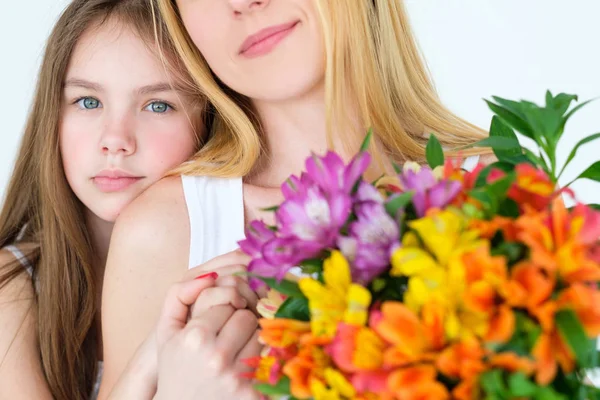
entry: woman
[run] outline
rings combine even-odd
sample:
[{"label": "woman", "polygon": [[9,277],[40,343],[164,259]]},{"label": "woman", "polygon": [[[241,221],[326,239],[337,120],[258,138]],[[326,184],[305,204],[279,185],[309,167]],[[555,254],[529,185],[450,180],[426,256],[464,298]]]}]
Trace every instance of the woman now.
[{"label": "woman", "polygon": [[[245,222],[258,218],[273,221],[264,208],[280,202],[282,197],[279,188],[289,175],[299,173],[311,152],[321,153],[332,147],[348,161],[357,150],[368,128],[373,128],[374,138],[371,152],[376,160],[368,174],[374,178],[392,169],[392,162],[424,161],[424,147],[429,133],[433,131],[448,151],[483,138],[483,132],[452,114],[439,102],[419,55],[402,0],[345,1],[310,0],[157,0],[158,8],[185,65],[216,109],[215,119],[206,144],[190,162],[177,169],[178,176],[161,181],[132,204],[117,222],[108,258],[104,300],[103,331],[105,338],[106,385],[110,386],[157,319],[164,290],[187,268],[209,262],[210,267],[244,264],[236,251],[237,241],[243,238]],[[133,287],[141,273],[146,279]],[[327,218],[326,210],[322,211],[316,218]],[[210,260],[225,253],[217,262]]]}]

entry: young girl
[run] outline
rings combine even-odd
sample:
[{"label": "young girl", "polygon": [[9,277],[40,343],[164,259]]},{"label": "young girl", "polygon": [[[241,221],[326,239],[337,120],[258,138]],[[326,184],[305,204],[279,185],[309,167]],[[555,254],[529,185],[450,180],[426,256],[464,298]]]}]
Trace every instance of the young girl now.
[{"label": "young girl", "polygon": [[[328,148],[334,148],[347,160],[355,154],[369,127],[375,134],[371,149],[376,161],[369,172],[373,178],[392,170],[390,161],[424,161],[424,147],[429,133],[434,132],[448,151],[481,139],[483,132],[450,113],[438,100],[416,46],[402,0],[337,1],[319,0],[157,0],[158,7],[184,63],[217,111],[207,143],[190,162],[177,170],[182,176],[161,181],[138,199],[117,222],[109,255],[103,301],[103,329],[105,344],[105,377],[108,388],[119,375],[137,346],[146,336],[156,320],[164,291],[185,269],[207,262],[200,270],[244,262],[235,251],[237,241],[243,238],[245,222],[260,217],[272,222],[271,215],[260,210],[281,201],[280,186],[290,174],[299,174],[310,152],[322,153]],[[470,158],[467,168],[478,160]]]},{"label": "young girl", "polygon": [[[113,223],[125,206],[166,173],[193,155],[203,138],[205,100],[195,89],[184,69],[177,65],[172,43],[158,34],[160,51],[156,44],[151,6],[144,0],[75,0],[65,10],[50,36],[42,64],[32,109],[0,219],[0,398],[22,399],[86,399],[97,390],[102,352],[99,308],[103,274]],[[133,372],[138,377],[154,376],[145,389],[152,397],[156,383],[156,351],[154,346]],[[215,281],[211,277],[210,284],[190,283],[192,292],[205,285],[209,294]],[[197,313],[207,308],[205,303],[196,304]],[[183,306],[193,305],[194,295]],[[175,291],[170,304],[180,296]],[[171,375],[165,382],[177,382]],[[241,331],[238,321],[233,328]],[[225,303],[231,299],[221,296]]]}]

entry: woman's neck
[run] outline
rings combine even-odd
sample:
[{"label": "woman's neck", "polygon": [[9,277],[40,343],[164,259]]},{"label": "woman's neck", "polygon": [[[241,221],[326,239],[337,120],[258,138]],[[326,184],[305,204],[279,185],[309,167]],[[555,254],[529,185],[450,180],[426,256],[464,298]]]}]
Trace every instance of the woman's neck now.
[{"label": "woman's neck", "polygon": [[[264,102],[256,101],[255,106],[260,116],[262,125],[266,136],[268,151],[268,158],[261,160],[255,173],[248,177],[247,181],[258,186],[269,187],[279,187],[291,174],[299,174],[304,168],[306,158],[312,153],[323,155],[328,149],[325,96],[324,88],[319,88],[302,97],[285,102]],[[349,160],[357,149],[349,149],[344,145],[354,133],[344,132],[339,132],[334,128],[332,133],[333,147],[343,159]],[[359,122],[353,124],[355,133],[360,131]],[[357,115],[350,106],[348,116]]]}]

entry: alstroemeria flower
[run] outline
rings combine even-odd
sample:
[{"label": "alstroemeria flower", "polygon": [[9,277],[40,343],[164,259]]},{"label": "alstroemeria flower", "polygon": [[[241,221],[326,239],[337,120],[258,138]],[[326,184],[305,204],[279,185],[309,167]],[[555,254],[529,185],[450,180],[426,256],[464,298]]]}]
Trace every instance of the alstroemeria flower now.
[{"label": "alstroemeria flower", "polygon": [[349,164],[345,165],[342,159],[335,152],[328,152],[325,156],[321,157],[314,155],[307,159],[306,164],[306,177],[320,188],[326,193],[341,191],[342,192],[349,195],[370,164],[370,155],[366,152],[361,152],[355,156]]},{"label": "alstroemeria flower", "polygon": [[318,338],[333,339],[336,333],[337,327],[340,322],[356,325],[364,325],[367,320],[368,308],[371,301],[371,294],[367,289],[357,284],[352,283],[349,264],[342,254],[338,251],[333,251],[330,257],[324,261],[323,274],[324,284],[311,278],[300,279],[299,286],[301,290],[308,299],[311,316],[310,322],[313,335]]},{"label": "alstroemeria flower", "polygon": [[[550,203],[557,192],[555,186],[551,181],[546,172],[528,163],[523,163],[515,166],[516,179],[508,191],[508,197],[516,202],[522,208],[527,206],[539,211],[545,209]],[[503,177],[506,173],[494,168],[488,176],[488,182],[492,182]]]},{"label": "alstroemeria flower", "polygon": [[304,259],[318,255],[320,251],[334,245],[341,229],[346,223],[352,211],[352,200],[351,195],[342,191],[327,192],[314,185],[297,189],[293,195],[289,195],[276,212],[280,236],[297,239],[305,243]]},{"label": "alstroemeria flower", "polygon": [[[281,281],[290,268],[295,266],[303,259],[314,252],[321,250],[311,243],[288,237],[281,237],[267,226],[263,221],[253,221],[246,230],[246,239],[239,242],[240,248],[253,258],[248,267],[248,272],[264,277],[273,277]],[[253,290],[264,284],[259,280],[255,278],[251,278],[250,282]]]},{"label": "alstroemeria flower", "polygon": [[394,250],[400,245],[399,238],[399,226],[387,213],[383,204],[373,201],[365,201],[357,205],[356,210],[357,220],[349,225],[349,236],[343,236],[338,239],[338,245],[341,251],[351,264],[352,276],[354,281],[363,284],[367,284],[389,267],[390,257]]},{"label": "alstroemeria flower", "polygon": [[425,216],[428,210],[434,208],[442,208],[451,203],[459,193],[462,186],[460,182],[455,180],[443,179],[441,177],[443,170],[439,169],[437,173],[428,168],[410,164],[410,168],[408,168],[406,163],[402,173],[399,177],[403,191],[410,191],[414,192],[412,200],[417,216],[421,217]]}]

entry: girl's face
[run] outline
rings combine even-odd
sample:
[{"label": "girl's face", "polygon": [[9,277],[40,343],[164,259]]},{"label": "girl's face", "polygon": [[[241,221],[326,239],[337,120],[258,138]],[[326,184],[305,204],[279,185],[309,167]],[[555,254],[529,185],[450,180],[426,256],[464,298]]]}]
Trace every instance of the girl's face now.
[{"label": "girl's face", "polygon": [[213,71],[221,81],[234,90],[255,100],[270,101],[283,101],[303,96],[323,84],[325,65],[325,55],[323,34],[318,14],[313,0],[176,0],[184,24],[191,38]]},{"label": "girl's face", "polygon": [[83,35],[76,47],[69,65],[64,85],[60,127],[60,146],[63,165],[67,180],[74,193],[93,214],[105,221],[114,221],[123,209],[148,187],[163,177],[166,172],[188,159],[196,151],[196,134],[190,121],[199,110],[193,108],[193,102],[177,92],[159,59],[135,33],[118,22],[108,21]]}]

